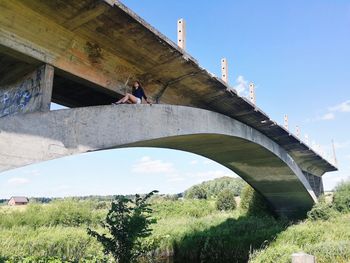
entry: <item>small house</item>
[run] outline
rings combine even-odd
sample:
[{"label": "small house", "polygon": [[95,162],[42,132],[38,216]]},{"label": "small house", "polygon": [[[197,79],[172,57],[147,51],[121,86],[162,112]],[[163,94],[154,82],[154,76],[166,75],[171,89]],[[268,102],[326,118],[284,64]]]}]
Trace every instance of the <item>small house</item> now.
[{"label": "small house", "polygon": [[24,197],[11,197],[9,201],[8,200],[8,205],[12,206],[21,205],[27,205],[29,201],[28,198]]}]

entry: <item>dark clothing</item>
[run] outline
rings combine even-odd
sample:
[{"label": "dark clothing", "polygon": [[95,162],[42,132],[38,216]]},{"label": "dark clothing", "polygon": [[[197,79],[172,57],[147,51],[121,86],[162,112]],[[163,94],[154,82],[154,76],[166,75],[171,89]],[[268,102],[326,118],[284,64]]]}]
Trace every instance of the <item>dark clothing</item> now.
[{"label": "dark clothing", "polygon": [[147,98],[142,87],[138,87],[137,89],[133,87],[132,90],[132,95],[133,95],[138,98],[142,100],[143,97],[146,101],[147,99]]}]

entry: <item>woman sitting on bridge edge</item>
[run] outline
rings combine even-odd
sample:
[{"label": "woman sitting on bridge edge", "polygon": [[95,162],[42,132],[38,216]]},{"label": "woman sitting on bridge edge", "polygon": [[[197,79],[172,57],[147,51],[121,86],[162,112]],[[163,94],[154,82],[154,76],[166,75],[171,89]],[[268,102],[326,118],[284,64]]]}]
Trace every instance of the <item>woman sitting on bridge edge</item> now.
[{"label": "woman sitting on bridge edge", "polygon": [[113,104],[115,105],[128,103],[129,104],[141,104],[142,102],[142,98],[144,98],[148,104],[151,104],[151,102],[150,102],[145,94],[144,90],[139,81],[135,81],[132,88],[132,94],[128,93],[122,98]]}]

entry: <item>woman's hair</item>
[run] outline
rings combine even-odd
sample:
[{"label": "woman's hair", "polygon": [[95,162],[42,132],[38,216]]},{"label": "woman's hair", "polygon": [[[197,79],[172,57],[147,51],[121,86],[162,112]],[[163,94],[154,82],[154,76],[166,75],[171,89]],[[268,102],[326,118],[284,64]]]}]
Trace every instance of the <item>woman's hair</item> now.
[{"label": "woman's hair", "polygon": [[[141,89],[142,87],[142,86],[140,82],[140,80],[139,82],[138,80],[134,82],[134,84],[137,83]],[[133,86],[134,88],[134,85]]]}]

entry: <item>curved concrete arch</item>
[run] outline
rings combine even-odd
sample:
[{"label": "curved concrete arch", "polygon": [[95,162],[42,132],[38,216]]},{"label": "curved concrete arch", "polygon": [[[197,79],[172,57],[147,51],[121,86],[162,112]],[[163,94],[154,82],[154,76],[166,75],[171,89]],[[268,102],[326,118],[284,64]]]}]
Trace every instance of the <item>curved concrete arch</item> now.
[{"label": "curved concrete arch", "polygon": [[0,170],[6,170],[38,162],[74,154],[115,148],[132,147],[156,147],[176,149],[194,153],[207,157],[233,170],[258,191],[269,201],[278,214],[294,217],[302,216],[316,202],[316,197],[301,169],[288,153],[276,143],[258,131],[236,120],[221,114],[205,110],[181,106],[163,105],[120,105],[116,106],[103,106],[54,111],[43,113],[32,113],[0,119]]}]

